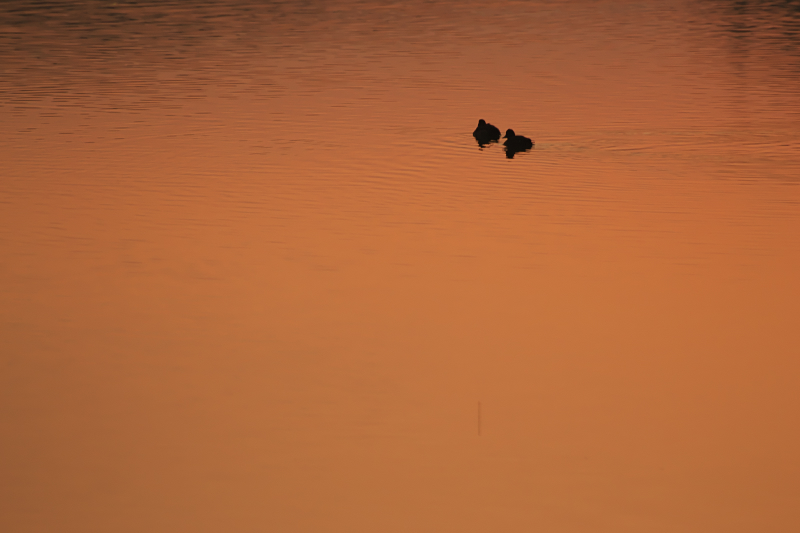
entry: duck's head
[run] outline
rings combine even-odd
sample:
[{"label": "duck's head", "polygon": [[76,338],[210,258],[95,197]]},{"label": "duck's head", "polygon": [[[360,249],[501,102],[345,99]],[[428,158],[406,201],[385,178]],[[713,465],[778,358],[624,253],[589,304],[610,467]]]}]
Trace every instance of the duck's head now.
[{"label": "duck's head", "polygon": [[485,126],[486,124],[485,120],[480,118],[478,126],[481,127]]},{"label": "duck's head", "polygon": [[515,137],[515,131],[514,133],[513,129],[507,129],[507,130],[503,138],[511,138]]}]

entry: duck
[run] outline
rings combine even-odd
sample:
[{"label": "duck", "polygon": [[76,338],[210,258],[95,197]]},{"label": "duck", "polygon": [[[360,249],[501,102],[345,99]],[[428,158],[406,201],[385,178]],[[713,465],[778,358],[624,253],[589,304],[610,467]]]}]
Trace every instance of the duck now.
[{"label": "duck", "polygon": [[516,152],[528,150],[532,148],[534,144],[532,140],[524,136],[516,135],[513,129],[508,129],[503,138],[507,139],[504,144],[508,150]]},{"label": "duck", "polygon": [[498,142],[500,138],[500,130],[492,124],[488,123],[483,119],[480,119],[477,127],[473,133],[473,135],[481,146],[493,142]]}]

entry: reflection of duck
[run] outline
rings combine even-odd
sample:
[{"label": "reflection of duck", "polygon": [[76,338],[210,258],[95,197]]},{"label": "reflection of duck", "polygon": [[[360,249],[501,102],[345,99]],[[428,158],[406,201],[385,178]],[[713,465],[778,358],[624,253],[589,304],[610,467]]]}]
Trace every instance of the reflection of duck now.
[{"label": "reflection of duck", "polygon": [[486,122],[482,119],[480,119],[477,127],[473,133],[473,135],[476,139],[479,145],[482,146],[491,142],[497,142],[500,137],[500,130],[496,127]]},{"label": "reflection of duck", "polygon": [[507,139],[504,143],[505,148],[506,146],[506,154],[508,159],[513,158],[515,153],[518,152],[526,151],[532,148],[534,144],[532,140],[524,136],[517,136],[512,129],[508,129],[503,137]]}]

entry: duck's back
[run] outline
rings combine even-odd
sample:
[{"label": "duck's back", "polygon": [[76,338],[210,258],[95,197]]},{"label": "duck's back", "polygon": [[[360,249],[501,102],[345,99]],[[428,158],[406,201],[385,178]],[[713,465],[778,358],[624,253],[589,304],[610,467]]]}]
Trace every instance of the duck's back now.
[{"label": "duck's back", "polygon": [[504,145],[515,150],[522,150],[532,148],[533,144],[532,140],[526,137],[522,136],[515,136],[507,139],[504,143]]},{"label": "duck's back", "polygon": [[473,133],[473,135],[477,138],[495,141],[499,140],[500,136],[500,130],[492,124],[488,123],[481,119],[477,127]]},{"label": "duck's back", "polygon": [[499,140],[500,136],[500,131],[498,128],[491,124],[487,123],[486,126],[486,130],[489,135],[495,140]]}]

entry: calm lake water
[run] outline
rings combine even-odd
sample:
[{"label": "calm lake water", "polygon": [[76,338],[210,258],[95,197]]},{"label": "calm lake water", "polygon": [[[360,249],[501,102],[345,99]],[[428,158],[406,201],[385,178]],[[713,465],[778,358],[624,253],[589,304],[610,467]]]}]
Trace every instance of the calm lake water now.
[{"label": "calm lake water", "polygon": [[[800,529],[800,71],[800,2],[784,1],[380,1],[4,1],[0,8],[0,528],[3,532],[432,532],[788,532]],[[534,149],[507,160],[500,143],[480,149],[471,134],[480,118],[536,140]]]}]

